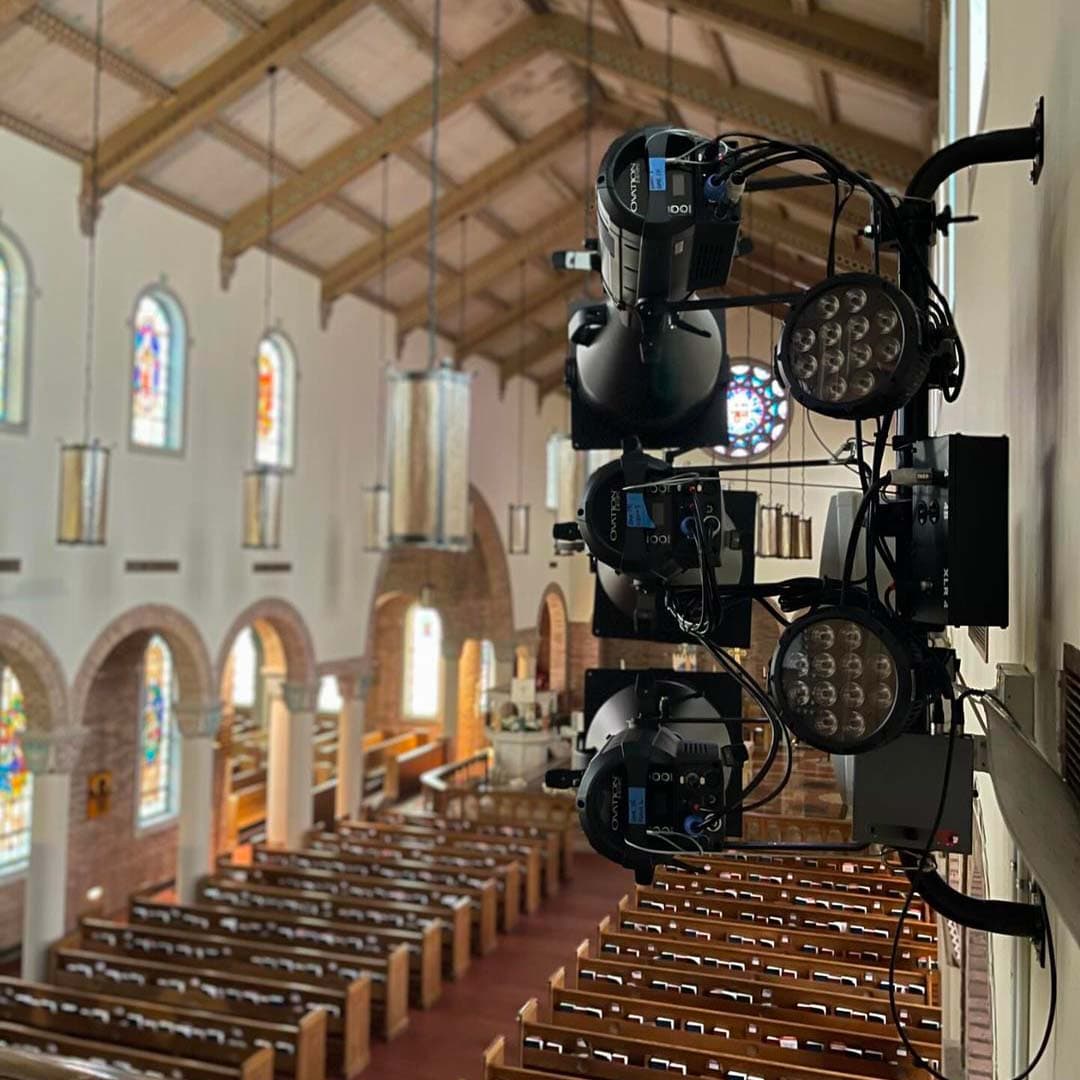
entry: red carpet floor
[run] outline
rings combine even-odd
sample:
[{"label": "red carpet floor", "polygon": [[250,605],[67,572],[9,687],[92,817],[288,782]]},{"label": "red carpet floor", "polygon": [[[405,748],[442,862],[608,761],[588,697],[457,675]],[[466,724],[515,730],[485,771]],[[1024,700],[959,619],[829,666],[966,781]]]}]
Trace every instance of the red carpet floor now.
[{"label": "red carpet floor", "polygon": [[599,918],[615,909],[619,897],[632,890],[632,874],[591,853],[576,856],[574,878],[554,899],[546,900],[537,914],[523,919],[511,934],[500,935],[497,949],[487,957],[475,959],[462,981],[444,983],[443,996],[434,1008],[426,1011],[410,1010],[410,1028],[393,1043],[374,1043],[372,1063],[363,1075],[369,1080],[479,1080],[481,1052],[498,1033],[507,1036],[508,1051],[513,1051],[516,1012],[531,997],[544,998],[548,976],[559,966],[569,964],[581,939],[594,934]]}]

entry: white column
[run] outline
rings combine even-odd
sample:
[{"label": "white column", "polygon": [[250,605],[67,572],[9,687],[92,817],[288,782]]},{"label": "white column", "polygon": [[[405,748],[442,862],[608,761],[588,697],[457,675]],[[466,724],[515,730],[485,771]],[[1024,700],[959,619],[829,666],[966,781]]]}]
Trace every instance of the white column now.
[{"label": "white column", "polygon": [[264,668],[260,670],[256,688],[255,715],[256,725],[269,730],[273,715],[274,703],[281,695],[281,689],[285,681],[285,676],[278,670],[268,670]]},{"label": "white column", "polygon": [[33,775],[31,838],[30,858],[24,897],[24,926],[22,944],[22,978],[43,982],[47,975],[48,950],[53,943],[65,934],[66,926],[67,859],[70,806],[71,776],[82,742],[82,733],[73,729],[47,734],[23,734],[22,743],[26,762]]},{"label": "white column", "polygon": [[215,741],[221,722],[221,704],[181,704],[175,706],[175,717],[182,737],[181,758],[179,830],[177,861],[176,886],[181,903],[193,903],[197,881],[210,872],[213,843],[214,805],[214,757]]},{"label": "white column", "polygon": [[271,703],[268,740],[267,781],[267,839],[270,844],[290,848],[299,847],[306,830],[310,828],[313,819],[312,796],[314,712],[317,693],[316,688],[305,684],[284,683]]},{"label": "white column", "polygon": [[372,681],[369,675],[350,676],[338,676],[338,686],[342,701],[338,723],[337,764],[337,779],[335,797],[335,816],[339,819],[356,817],[363,801],[364,778],[363,743],[365,728],[365,707],[366,695]]}]

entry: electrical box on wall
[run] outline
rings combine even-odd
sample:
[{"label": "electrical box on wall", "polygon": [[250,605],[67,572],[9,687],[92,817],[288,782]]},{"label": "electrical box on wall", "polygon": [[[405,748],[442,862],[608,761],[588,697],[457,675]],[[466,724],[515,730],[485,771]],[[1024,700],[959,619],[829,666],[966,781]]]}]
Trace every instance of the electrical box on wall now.
[{"label": "electrical box on wall", "polygon": [[913,488],[910,563],[913,580],[906,599],[910,616],[919,623],[940,626],[1008,626],[1008,499],[1009,465],[1007,437],[970,436],[954,434],[916,441],[913,445],[913,467],[934,473],[935,482]]}]

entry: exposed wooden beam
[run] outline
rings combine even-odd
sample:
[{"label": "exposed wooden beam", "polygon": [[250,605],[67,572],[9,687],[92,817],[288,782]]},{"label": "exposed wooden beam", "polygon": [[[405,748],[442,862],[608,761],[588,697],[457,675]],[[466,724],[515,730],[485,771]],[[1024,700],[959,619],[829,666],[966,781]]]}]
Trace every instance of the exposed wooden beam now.
[{"label": "exposed wooden beam", "polygon": [[541,287],[527,295],[524,309],[516,305],[485,320],[458,341],[457,346],[463,356],[483,351],[492,341],[522,320],[527,319],[561,297],[582,288],[581,276],[575,273],[558,273],[548,278]]},{"label": "exposed wooden beam", "polygon": [[[827,231],[819,230],[792,219],[786,218],[776,211],[756,207],[750,219],[750,231],[755,238],[792,250],[822,264],[827,260],[829,236]],[[838,271],[870,271],[872,263],[870,248],[860,244],[849,229],[837,229],[836,252],[836,266]]]},{"label": "exposed wooden beam", "polygon": [[[556,247],[576,231],[580,234],[581,218],[581,206],[575,202],[558,210],[532,227],[527,234],[498,248],[472,263],[468,268],[467,285],[468,289],[477,289],[501,277],[518,265],[522,260]],[[398,333],[403,335],[423,324],[428,314],[428,301],[426,296],[422,296],[398,309]],[[460,278],[440,286],[436,295],[436,312],[443,312],[460,301],[462,282]]]},{"label": "exposed wooden beam", "polygon": [[[439,201],[439,219],[445,223],[465,214],[471,214],[479,207],[489,202],[500,189],[521,179],[524,174],[557,151],[585,127],[585,110],[578,110],[570,116],[558,119],[529,140],[494,161],[460,186],[444,193]],[[347,256],[325,274],[322,281],[322,302],[324,306],[332,303],[341,295],[376,273],[382,260],[382,240],[375,240]],[[429,215],[428,207],[422,207],[390,229],[387,238],[387,260],[391,262],[423,247],[426,241]]]},{"label": "exposed wooden beam", "polygon": [[641,47],[643,42],[633,22],[627,12],[622,0],[601,0],[603,6],[621,34],[636,47]]},{"label": "exposed wooden beam", "polygon": [[36,0],[0,0],[0,33],[18,21],[23,15],[34,7]]},{"label": "exposed wooden beam", "polygon": [[[376,164],[384,153],[400,152],[431,126],[431,87],[425,86],[391,109],[370,128],[348,138],[312,162],[299,177],[280,185],[273,198],[275,227],[280,227]],[[528,19],[509,29],[463,62],[457,70],[445,72],[441,84],[442,113],[443,117],[477,99],[506,74],[542,51],[547,44],[546,19]],[[233,260],[249,246],[264,227],[268,201],[263,195],[237,212],[223,231],[223,263]]]},{"label": "exposed wooden beam", "polygon": [[[139,168],[215,115],[218,111],[262,80],[271,64],[285,64],[373,0],[293,0],[260,29],[240,41],[178,87],[171,98],[147,109],[106,136],[100,147],[98,189],[103,193],[132,177]],[[89,162],[84,165],[84,188],[88,178]]]},{"label": "exposed wooden beam", "polygon": [[542,401],[549,394],[565,388],[565,373],[562,371],[557,371],[538,380],[537,392],[538,394],[538,403]]},{"label": "exposed wooden beam", "polygon": [[259,18],[238,0],[199,0],[203,5],[214,12],[225,21],[230,23],[236,27],[249,32],[260,29],[263,24]]},{"label": "exposed wooden beam", "polygon": [[938,72],[936,60],[929,60],[921,43],[850,18],[816,10],[808,17],[794,11],[789,0],[646,0],[656,6],[669,8],[712,29],[727,31],[746,37],[829,71],[842,72],[911,99],[928,100],[937,97]]},{"label": "exposed wooden beam", "polygon": [[741,267],[749,267],[769,274],[774,277],[782,279],[791,287],[807,288],[822,280],[824,276],[824,266],[818,263],[798,260],[786,252],[779,252],[775,246],[757,245],[752,253],[734,260],[733,274],[741,273]]},{"label": "exposed wooden beam", "polygon": [[518,353],[499,364],[500,383],[504,385],[512,378],[525,374],[533,365],[549,358],[558,350],[566,351],[569,346],[566,327],[562,327],[543,332],[540,336]]}]

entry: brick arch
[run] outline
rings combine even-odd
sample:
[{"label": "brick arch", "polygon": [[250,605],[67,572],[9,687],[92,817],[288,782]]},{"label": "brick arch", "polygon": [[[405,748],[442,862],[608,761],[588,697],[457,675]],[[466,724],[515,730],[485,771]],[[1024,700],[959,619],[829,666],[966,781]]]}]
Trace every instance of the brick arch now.
[{"label": "brick arch", "polygon": [[0,616],[0,660],[11,668],[19,682],[23,697],[28,729],[37,732],[63,728],[71,723],[70,707],[66,677],[59,659],[40,635],[27,624],[8,616]]},{"label": "brick arch", "polygon": [[181,701],[208,702],[216,699],[216,687],[209,653],[202,636],[195,624],[179,610],[168,605],[147,604],[136,607],[114,619],[98,636],[87,651],[75,680],[72,695],[73,719],[82,724],[93,682],[105,662],[117,647],[135,635],[161,634],[170,648]]},{"label": "brick arch", "polygon": [[501,535],[490,507],[475,486],[470,486],[470,497],[473,514],[473,547],[468,553],[452,553],[413,548],[394,549],[382,555],[367,620],[366,648],[369,656],[373,655],[378,606],[394,595],[416,597],[424,583],[435,586],[435,606],[442,616],[444,639],[461,642],[468,638],[510,639],[513,635],[513,622],[510,575]]},{"label": "brick arch", "polygon": [[238,615],[228,629],[219,652],[215,669],[215,686],[221,685],[232,648],[238,634],[246,625],[268,624],[277,636],[284,655],[284,671],[288,681],[313,685],[317,682],[317,670],[313,640],[305,621],[295,606],[282,598],[265,598],[251,605]]},{"label": "brick arch", "polygon": [[[569,630],[568,607],[565,595],[557,583],[548,583],[541,598],[537,616],[537,625],[539,636],[538,659],[545,659],[550,680],[550,690],[565,691],[568,686],[568,638]],[[547,633],[543,633],[546,615]]]}]

